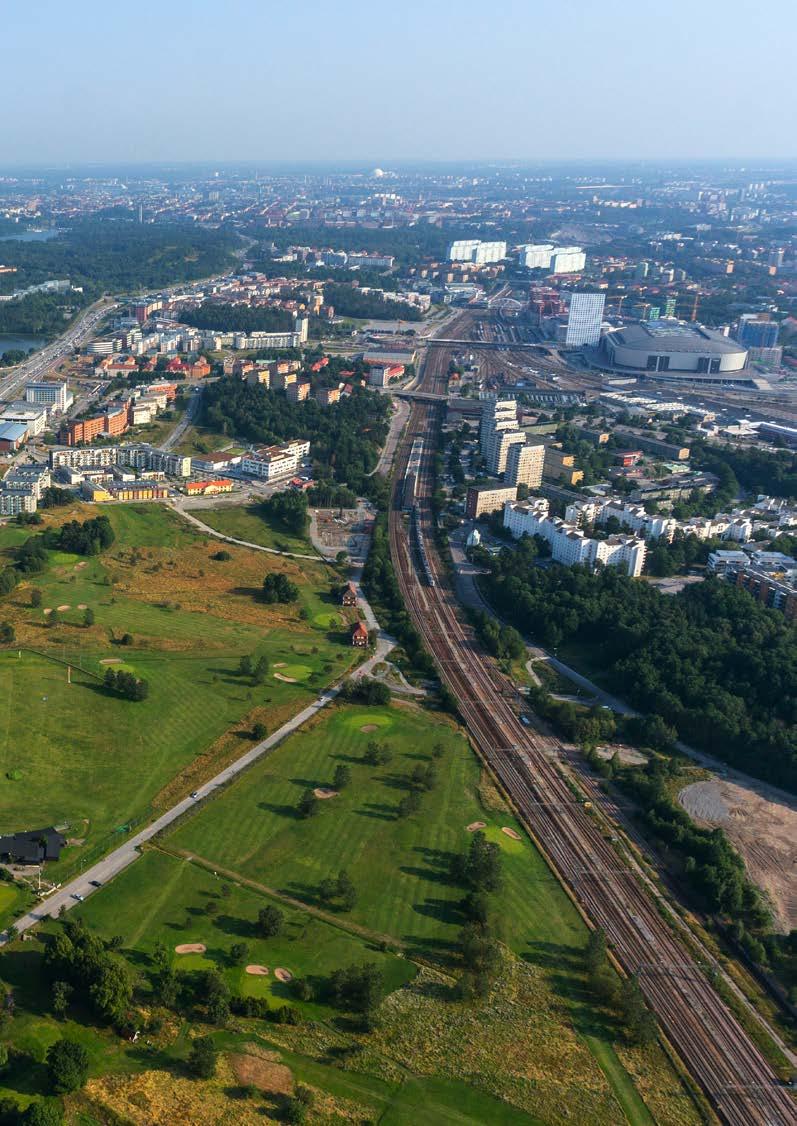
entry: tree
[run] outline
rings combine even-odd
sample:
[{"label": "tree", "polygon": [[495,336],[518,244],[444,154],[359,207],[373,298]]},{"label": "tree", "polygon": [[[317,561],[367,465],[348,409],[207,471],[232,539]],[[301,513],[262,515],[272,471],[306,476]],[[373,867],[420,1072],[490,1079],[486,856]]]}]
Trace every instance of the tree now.
[{"label": "tree", "polygon": [[262,937],[267,938],[274,937],[280,934],[283,928],[284,918],[283,912],[277,906],[268,906],[258,911],[257,928]]},{"label": "tree", "polygon": [[466,969],[474,973],[492,974],[500,963],[500,955],[498,945],[491,936],[488,927],[475,923],[469,923],[463,929],[460,934],[461,955]]},{"label": "tree", "polygon": [[68,982],[60,981],[55,981],[52,986],[51,996],[53,1013],[61,1019],[67,1012],[71,996],[73,992],[73,988]]},{"label": "tree", "polygon": [[21,1120],[24,1126],[61,1126],[64,1120],[63,1111],[59,1102],[53,1101],[37,1101],[30,1104],[26,1110]]},{"label": "tree", "polygon": [[343,869],[338,876],[337,887],[337,895],[341,902],[341,909],[345,911],[351,911],[356,904],[357,898],[357,891],[347,872]]},{"label": "tree", "polygon": [[236,943],[231,947],[230,954],[231,959],[236,966],[242,964],[247,960],[249,953],[249,946],[245,943]]},{"label": "tree", "polygon": [[268,731],[266,726],[263,722],[259,721],[252,726],[252,735],[255,740],[259,742],[263,740],[267,735]]},{"label": "tree", "polygon": [[50,1046],[46,1058],[48,1074],[51,1087],[56,1094],[64,1094],[74,1092],[84,1085],[88,1076],[89,1066],[89,1058],[87,1050],[79,1043],[66,1039],[61,1039]]},{"label": "tree", "polygon": [[319,807],[319,800],[315,795],[313,789],[307,788],[304,792],[297,806],[297,813],[299,817],[305,819],[315,815],[318,811]]},{"label": "tree", "polygon": [[30,594],[30,603],[32,607],[37,608],[41,606],[43,599],[42,591],[37,588],[32,588]]},{"label": "tree", "polygon": [[9,1053],[8,1046],[5,1042],[0,1042],[0,1073],[6,1069],[9,1059]]},{"label": "tree", "polygon": [[88,628],[92,626],[95,622],[95,618],[94,611],[88,606],[85,611],[83,616],[84,626]]},{"label": "tree", "polygon": [[258,658],[253,670],[252,677],[254,685],[262,685],[265,681],[268,673],[269,663],[267,657],[262,656]]},{"label": "tree", "polygon": [[193,1041],[187,1064],[189,1070],[196,1078],[207,1079],[211,1078],[215,1075],[217,1063],[217,1050],[211,1038],[206,1036],[197,1038]]},{"label": "tree", "polygon": [[606,960],[606,952],[607,948],[605,931],[602,927],[598,927],[590,932],[586,950],[586,960],[588,971],[592,974],[602,967]]},{"label": "tree", "polygon": [[265,602],[270,604],[279,603],[292,603],[298,599],[299,589],[284,573],[277,572],[267,574],[263,582],[263,597]]},{"label": "tree", "polygon": [[14,626],[9,622],[3,622],[0,626],[0,644],[12,644],[15,640],[16,636]]},{"label": "tree", "polygon": [[103,1017],[110,1021],[119,1021],[129,1006],[132,998],[133,988],[132,978],[126,964],[118,959],[107,955],[89,989],[89,995],[94,1006]]},{"label": "tree", "polygon": [[333,785],[335,789],[339,791],[345,788],[349,783],[351,779],[351,771],[349,767],[343,764],[338,764],[335,769],[333,776]]},{"label": "tree", "polygon": [[397,814],[399,818],[405,818],[413,815],[419,811],[421,807],[421,798],[420,794],[417,790],[413,790],[403,796],[397,807]]},{"label": "tree", "polygon": [[53,608],[48,616],[48,627],[53,627],[60,623],[61,619],[61,614],[57,608]]},{"label": "tree", "polygon": [[248,655],[242,655],[239,660],[238,669],[238,675],[244,677],[251,677],[253,668],[252,658]]},{"label": "tree", "polygon": [[203,992],[208,1020],[212,1023],[222,1024],[227,1021],[230,1011],[230,992],[226,982],[216,970],[208,970],[205,975]]}]

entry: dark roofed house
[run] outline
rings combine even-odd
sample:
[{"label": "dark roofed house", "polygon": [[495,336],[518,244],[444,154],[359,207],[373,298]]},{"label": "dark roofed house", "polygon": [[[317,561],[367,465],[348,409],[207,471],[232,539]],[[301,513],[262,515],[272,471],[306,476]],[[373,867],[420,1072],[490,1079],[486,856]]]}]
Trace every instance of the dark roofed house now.
[{"label": "dark roofed house", "polygon": [[351,642],[354,647],[368,647],[369,638],[367,628],[362,622],[358,622],[353,628],[351,636]]},{"label": "dark roofed house", "polygon": [[344,606],[356,606],[358,601],[357,596],[357,591],[355,585],[350,581],[343,589],[341,595],[341,604]]},{"label": "dark roofed house", "polygon": [[66,839],[52,827],[38,830],[22,831],[12,834],[0,836],[0,861],[25,865],[40,864],[47,860],[59,860],[61,850],[66,844]]}]

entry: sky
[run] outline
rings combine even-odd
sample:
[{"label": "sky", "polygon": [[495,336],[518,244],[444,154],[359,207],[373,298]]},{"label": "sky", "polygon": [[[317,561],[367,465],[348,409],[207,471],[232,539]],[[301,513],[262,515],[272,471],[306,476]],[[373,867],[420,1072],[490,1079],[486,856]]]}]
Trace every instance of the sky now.
[{"label": "sky", "polygon": [[356,161],[389,166],[390,160],[791,158],[797,155],[797,84],[791,59],[797,26],[796,0],[500,0],[212,0],[0,0],[0,166],[163,161]]}]

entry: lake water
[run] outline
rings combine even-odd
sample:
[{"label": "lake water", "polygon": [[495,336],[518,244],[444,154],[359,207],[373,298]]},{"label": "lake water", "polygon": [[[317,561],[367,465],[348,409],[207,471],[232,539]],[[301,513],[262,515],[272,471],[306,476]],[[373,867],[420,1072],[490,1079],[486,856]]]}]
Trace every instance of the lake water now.
[{"label": "lake water", "polygon": [[4,234],[0,233],[0,241],[21,241],[25,242],[46,241],[55,237],[62,232],[59,230],[29,230],[17,233],[9,234]]},{"label": "lake water", "polygon": [[26,336],[8,335],[0,334],[0,357],[8,350],[20,349],[27,352],[32,348],[40,348],[47,342],[42,338],[34,338]]}]

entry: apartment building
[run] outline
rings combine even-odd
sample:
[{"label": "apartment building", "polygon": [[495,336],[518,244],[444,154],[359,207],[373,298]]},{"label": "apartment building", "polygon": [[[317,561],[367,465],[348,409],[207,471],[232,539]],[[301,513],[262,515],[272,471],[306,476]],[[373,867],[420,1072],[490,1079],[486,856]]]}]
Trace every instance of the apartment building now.
[{"label": "apartment building", "polygon": [[72,405],[73,397],[69,390],[66,382],[48,381],[32,381],[25,384],[25,401],[32,404],[44,404],[55,412],[63,413]]},{"label": "apartment building", "polygon": [[565,453],[560,447],[552,445],[545,447],[543,470],[544,477],[560,481],[571,486],[577,485],[583,478],[583,471],[575,468],[575,460],[574,455]]},{"label": "apartment building", "polygon": [[242,456],[240,466],[242,472],[269,481],[292,475],[298,470],[304,458],[309,457],[310,445],[309,441],[295,441],[280,445],[269,446]]},{"label": "apartment building", "polygon": [[466,496],[465,513],[468,518],[475,519],[486,513],[490,513],[502,509],[506,503],[517,499],[517,486],[482,485],[468,487]]},{"label": "apartment building", "polygon": [[598,540],[587,537],[579,527],[557,518],[551,518],[548,513],[548,502],[540,498],[534,498],[528,502],[506,503],[504,509],[504,525],[516,539],[526,535],[539,535],[550,545],[553,559],[563,565],[610,566],[620,567],[631,577],[638,577],[642,573],[646,557],[646,545],[644,540],[628,535],[613,535],[604,540]]},{"label": "apartment building", "polygon": [[506,464],[504,478],[506,486],[516,486],[524,483],[531,491],[539,488],[542,482],[545,448],[542,444],[530,445],[513,442],[509,446],[506,452]]}]

